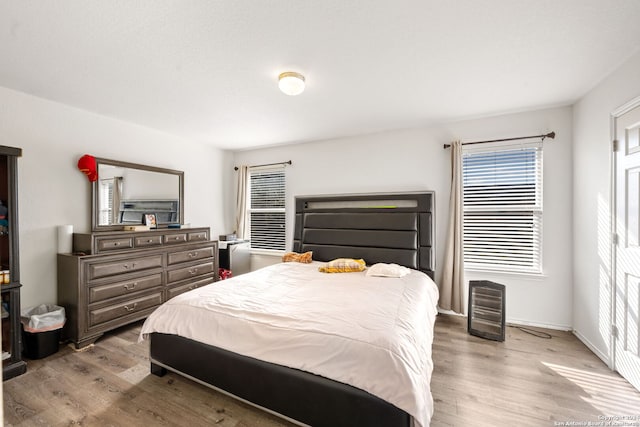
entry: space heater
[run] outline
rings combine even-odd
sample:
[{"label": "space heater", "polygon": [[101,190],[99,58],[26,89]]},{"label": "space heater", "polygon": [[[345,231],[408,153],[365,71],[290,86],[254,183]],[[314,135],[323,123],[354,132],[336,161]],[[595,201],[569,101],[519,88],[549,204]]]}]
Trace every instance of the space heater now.
[{"label": "space heater", "polygon": [[469,334],[488,339],[498,341],[504,341],[505,337],[505,286],[491,281],[481,280],[469,281],[468,316],[468,330]]}]

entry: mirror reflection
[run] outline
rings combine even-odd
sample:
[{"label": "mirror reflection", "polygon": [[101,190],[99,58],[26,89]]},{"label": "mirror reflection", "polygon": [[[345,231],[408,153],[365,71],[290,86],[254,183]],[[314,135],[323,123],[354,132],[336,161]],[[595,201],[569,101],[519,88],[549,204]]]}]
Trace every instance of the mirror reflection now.
[{"label": "mirror reflection", "polygon": [[163,169],[101,159],[97,159],[98,180],[94,185],[94,220],[97,227],[104,228],[121,225],[143,224],[144,214],[155,214],[157,224],[181,223],[181,216],[182,172]]}]

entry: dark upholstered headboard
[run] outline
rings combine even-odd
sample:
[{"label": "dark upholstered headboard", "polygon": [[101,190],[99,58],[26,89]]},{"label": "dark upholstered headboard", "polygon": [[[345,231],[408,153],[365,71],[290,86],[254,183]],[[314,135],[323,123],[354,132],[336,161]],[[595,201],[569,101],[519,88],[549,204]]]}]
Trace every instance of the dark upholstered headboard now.
[{"label": "dark upholstered headboard", "polygon": [[434,216],[435,208],[435,196],[433,192],[415,193],[337,195],[333,196],[304,196],[295,198],[296,211],[293,250],[297,252],[313,251],[313,260],[327,261],[337,258],[362,258],[369,266],[379,262],[400,264],[424,272],[433,278],[435,267],[434,236],[435,232]]}]

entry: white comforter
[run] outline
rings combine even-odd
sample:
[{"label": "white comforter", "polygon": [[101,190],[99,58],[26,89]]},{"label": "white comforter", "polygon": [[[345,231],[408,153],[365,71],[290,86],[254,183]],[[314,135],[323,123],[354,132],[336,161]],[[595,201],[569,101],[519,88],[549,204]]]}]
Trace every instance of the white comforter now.
[{"label": "white comforter", "polygon": [[435,284],[427,275],[413,270],[403,278],[366,277],[364,273],[318,273],[320,263],[302,264],[293,262],[279,264],[193,290],[173,298],[157,309],[144,323],[140,337],[141,341],[151,332],[175,334],[265,361],[303,370],[360,388],[389,402],[409,413],[420,426],[427,427],[433,412],[430,379],[433,368],[431,350],[438,292]]}]

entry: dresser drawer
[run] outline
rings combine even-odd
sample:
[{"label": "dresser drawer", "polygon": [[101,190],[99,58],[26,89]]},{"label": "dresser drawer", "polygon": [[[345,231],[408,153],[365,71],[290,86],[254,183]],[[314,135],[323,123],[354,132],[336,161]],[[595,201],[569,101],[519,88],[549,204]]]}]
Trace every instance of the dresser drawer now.
[{"label": "dresser drawer", "polygon": [[196,288],[210,284],[214,282],[214,277],[212,276],[207,278],[195,281],[189,282],[188,283],[167,288],[167,300],[185,292],[192,290]]},{"label": "dresser drawer", "polygon": [[189,232],[187,236],[189,242],[192,242],[205,241],[209,240],[208,232],[206,231],[200,231],[198,232]]},{"label": "dresser drawer", "polygon": [[97,286],[93,286],[88,289],[89,303],[94,303],[111,298],[145,290],[162,285],[162,273],[159,273],[151,275],[123,281]]},{"label": "dresser drawer", "polygon": [[89,326],[90,328],[112,320],[117,319],[134,314],[153,307],[158,306],[162,303],[162,292],[160,291],[156,293],[129,300],[102,308],[89,310]]},{"label": "dresser drawer", "polygon": [[162,245],[163,240],[161,235],[153,235],[151,236],[145,236],[135,237],[134,243],[136,248],[158,246]]},{"label": "dresser drawer", "polygon": [[126,273],[145,270],[145,269],[158,268],[163,266],[163,254],[157,254],[143,257],[123,259],[119,261],[115,261],[99,263],[91,263],[88,267],[89,280],[93,280],[99,278],[113,275]]},{"label": "dresser drawer", "polygon": [[170,283],[176,282],[187,279],[212,273],[214,272],[214,263],[215,262],[211,261],[206,263],[202,263],[190,266],[168,271],[167,275],[168,279],[167,282]]},{"label": "dresser drawer", "polygon": [[168,254],[168,264],[171,265],[184,262],[193,261],[206,258],[212,258],[215,254],[214,247],[205,247],[185,251],[173,252]]},{"label": "dresser drawer", "polygon": [[168,234],[164,235],[164,241],[166,244],[170,244],[183,243],[187,242],[187,233],[179,233],[177,234]]},{"label": "dresser drawer", "polygon": [[133,239],[131,236],[127,237],[123,237],[116,238],[96,238],[96,247],[98,252],[101,252],[117,250],[124,250],[133,248]]}]

